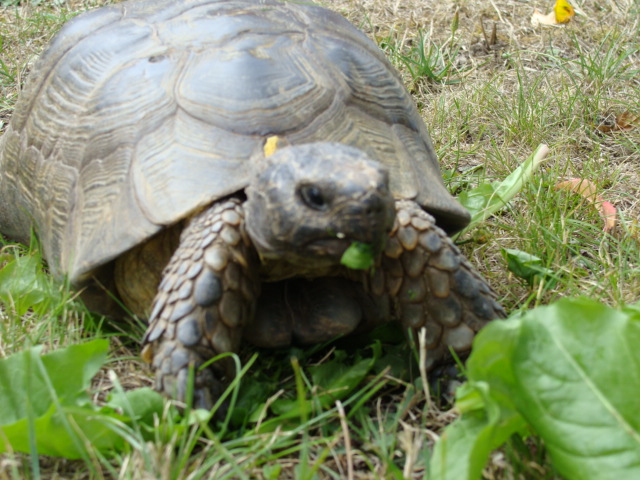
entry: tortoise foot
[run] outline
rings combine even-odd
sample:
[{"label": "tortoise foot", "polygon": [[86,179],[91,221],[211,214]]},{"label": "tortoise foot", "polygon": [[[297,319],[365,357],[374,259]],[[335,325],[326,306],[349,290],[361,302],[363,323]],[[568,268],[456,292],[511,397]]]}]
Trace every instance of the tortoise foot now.
[{"label": "tortoise foot", "polygon": [[428,352],[427,368],[448,360],[450,347],[460,355],[468,353],[476,333],[491,320],[505,317],[505,313],[494,292],[485,280],[462,254],[443,230],[437,227],[433,218],[413,201],[398,201],[396,222],[382,259],[382,268],[374,272],[371,282],[375,293],[382,294],[386,292],[394,300],[396,313],[405,328],[416,332],[425,327]]},{"label": "tortoise foot", "polygon": [[[204,356],[193,349],[186,348],[179,342],[164,341],[158,346],[158,350],[153,352],[152,366],[156,373],[154,386],[156,390],[183,403],[189,403],[195,408],[211,410],[225,389],[224,376],[224,370],[211,365],[203,368],[204,363],[211,357],[211,352],[203,352]],[[192,375],[193,385],[189,381]]]},{"label": "tortoise foot", "polygon": [[[233,374],[233,361],[227,357],[201,368],[206,362],[222,353],[237,352],[243,328],[252,316],[259,283],[255,276],[254,255],[244,231],[242,204],[234,199],[215,205],[194,217],[182,234],[179,246],[165,269],[155,298],[148,329],[143,340],[145,347],[144,357],[151,363],[156,375],[156,388],[171,397],[184,402],[189,391],[193,390],[193,406],[209,409],[215,404]],[[194,370],[194,386],[189,385],[190,369]]]}]

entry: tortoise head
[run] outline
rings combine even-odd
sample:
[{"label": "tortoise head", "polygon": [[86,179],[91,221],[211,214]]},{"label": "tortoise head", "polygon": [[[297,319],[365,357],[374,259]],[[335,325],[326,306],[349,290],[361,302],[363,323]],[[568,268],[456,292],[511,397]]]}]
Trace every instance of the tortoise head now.
[{"label": "tortoise head", "polygon": [[345,250],[355,241],[370,245],[376,255],[383,249],[394,222],[395,215],[394,200],[389,189],[389,177],[385,168],[367,157],[362,151],[342,144],[323,142],[281,148],[269,157],[260,159],[256,174],[247,189],[246,216],[247,230],[261,258],[303,267],[306,272],[315,268],[338,265]]}]

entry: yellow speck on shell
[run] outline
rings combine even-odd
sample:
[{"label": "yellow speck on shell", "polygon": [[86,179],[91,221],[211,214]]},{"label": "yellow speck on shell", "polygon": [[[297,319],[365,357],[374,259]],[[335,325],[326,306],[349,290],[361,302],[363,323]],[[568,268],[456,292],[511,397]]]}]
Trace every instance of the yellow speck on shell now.
[{"label": "yellow speck on shell", "polygon": [[265,157],[268,157],[272,155],[276,150],[278,145],[279,137],[277,136],[271,136],[269,137],[268,137],[264,145],[263,150]]}]

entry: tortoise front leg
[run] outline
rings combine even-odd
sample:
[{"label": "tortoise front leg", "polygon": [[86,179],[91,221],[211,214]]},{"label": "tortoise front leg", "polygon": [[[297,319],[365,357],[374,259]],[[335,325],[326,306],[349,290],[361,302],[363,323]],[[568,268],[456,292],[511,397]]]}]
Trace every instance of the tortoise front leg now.
[{"label": "tortoise front leg", "polygon": [[373,293],[378,295],[389,294],[395,305],[395,312],[405,328],[416,332],[425,326],[428,352],[427,357],[427,369],[445,360],[451,346],[457,353],[464,354],[470,350],[472,341],[478,330],[491,320],[505,317],[505,311],[496,300],[496,294],[444,232],[436,226],[433,218],[414,202],[405,200],[396,202],[396,221],[381,261],[381,268],[376,270],[370,280]]},{"label": "tortoise front leg", "polygon": [[231,359],[227,358],[201,369],[204,363],[218,354],[238,351],[243,328],[252,316],[259,288],[257,276],[257,256],[245,232],[243,208],[239,200],[233,199],[220,204],[216,204],[195,216],[182,233],[179,246],[165,269],[154,302],[147,332],[143,340],[143,356],[151,362],[156,375],[155,386],[157,390],[181,401],[187,400],[189,366],[195,368],[195,383],[193,391],[193,407],[210,409],[222,392],[226,381],[233,375]]}]

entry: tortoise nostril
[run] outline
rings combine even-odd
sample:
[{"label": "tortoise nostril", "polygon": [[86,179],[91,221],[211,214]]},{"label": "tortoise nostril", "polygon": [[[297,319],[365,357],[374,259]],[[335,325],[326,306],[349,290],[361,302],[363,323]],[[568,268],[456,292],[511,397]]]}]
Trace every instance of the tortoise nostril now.
[{"label": "tortoise nostril", "polygon": [[372,195],[364,201],[365,207],[363,212],[365,216],[372,220],[377,220],[382,218],[386,216],[388,202],[385,201],[385,199],[378,195]]}]

